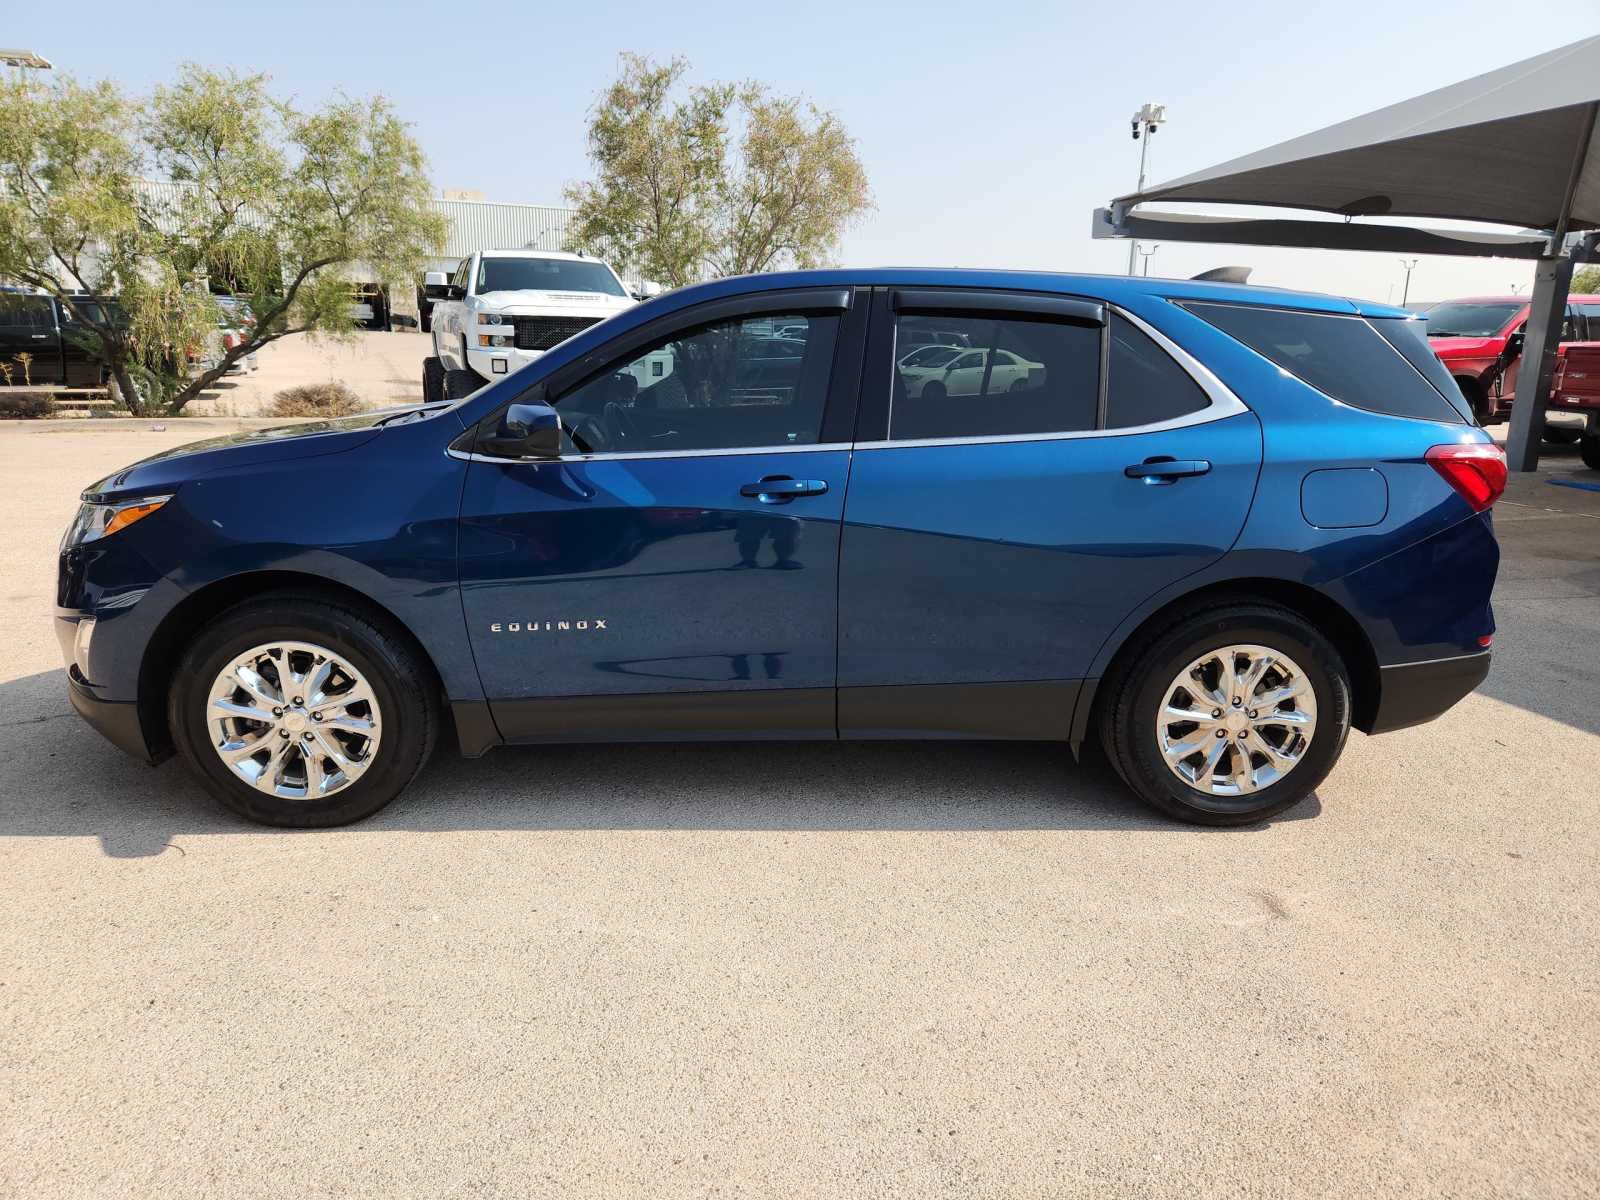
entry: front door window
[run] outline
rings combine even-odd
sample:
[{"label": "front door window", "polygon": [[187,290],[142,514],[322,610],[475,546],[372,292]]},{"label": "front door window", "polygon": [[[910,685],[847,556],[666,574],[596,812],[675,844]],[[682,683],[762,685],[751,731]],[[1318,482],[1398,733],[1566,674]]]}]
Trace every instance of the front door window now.
[{"label": "front door window", "polygon": [[613,365],[554,402],[563,422],[565,454],[668,453],[813,445],[819,440],[838,317],[793,314],[722,321],[675,334]]}]

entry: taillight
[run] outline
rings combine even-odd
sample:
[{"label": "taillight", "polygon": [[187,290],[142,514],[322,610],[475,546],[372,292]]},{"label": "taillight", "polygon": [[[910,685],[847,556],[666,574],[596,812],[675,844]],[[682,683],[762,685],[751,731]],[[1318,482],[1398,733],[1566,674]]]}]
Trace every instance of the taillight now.
[{"label": "taillight", "polygon": [[1504,492],[1507,480],[1506,455],[1501,447],[1492,443],[1459,443],[1431,447],[1425,454],[1425,459],[1477,513],[1488,509]]}]

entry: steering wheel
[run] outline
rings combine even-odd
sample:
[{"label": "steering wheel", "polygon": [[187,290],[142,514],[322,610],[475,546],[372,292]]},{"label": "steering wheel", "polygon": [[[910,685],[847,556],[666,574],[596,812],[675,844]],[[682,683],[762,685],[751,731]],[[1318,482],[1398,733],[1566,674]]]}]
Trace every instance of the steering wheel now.
[{"label": "steering wheel", "polygon": [[567,430],[568,434],[577,450],[583,454],[599,453],[613,448],[611,444],[612,438],[607,424],[594,415],[581,414]]},{"label": "steering wheel", "polygon": [[642,442],[642,435],[632,415],[631,411],[616,401],[607,401],[602,410],[602,416],[614,450],[626,450]]}]

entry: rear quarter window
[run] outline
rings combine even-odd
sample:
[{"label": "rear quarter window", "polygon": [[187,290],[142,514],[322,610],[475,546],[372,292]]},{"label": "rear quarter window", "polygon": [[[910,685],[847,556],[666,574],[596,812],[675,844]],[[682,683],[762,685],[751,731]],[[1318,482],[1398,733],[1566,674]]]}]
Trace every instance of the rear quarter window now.
[{"label": "rear quarter window", "polygon": [[1398,346],[1364,318],[1241,305],[1192,302],[1183,306],[1321,392],[1343,403],[1387,415],[1460,424],[1468,420]]}]

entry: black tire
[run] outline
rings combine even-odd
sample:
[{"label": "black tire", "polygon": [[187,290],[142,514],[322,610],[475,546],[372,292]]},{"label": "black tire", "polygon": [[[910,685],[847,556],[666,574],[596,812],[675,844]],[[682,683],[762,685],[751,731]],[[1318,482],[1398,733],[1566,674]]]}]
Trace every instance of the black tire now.
[{"label": "black tire", "polygon": [[1480,426],[1495,423],[1495,405],[1493,399],[1487,395],[1480,381],[1472,377],[1456,377],[1456,381],[1476,420]]},{"label": "black tire", "polygon": [[[1351,699],[1348,672],[1337,650],[1300,615],[1272,604],[1240,602],[1220,605],[1179,620],[1157,632],[1117,668],[1105,685],[1098,706],[1101,742],[1109,759],[1127,784],[1145,802],[1182,821],[1215,826],[1241,825],[1270,818],[1300,803],[1323,781],[1341,753],[1350,727]],[[1181,781],[1161,758],[1156,735],[1156,718],[1167,688],[1187,664],[1205,653],[1231,644],[1254,644],[1280,651],[1299,664],[1312,685],[1317,707],[1317,726],[1302,759],[1280,780],[1244,797],[1215,796]]]},{"label": "black tire", "polygon": [[[386,806],[410,783],[430,757],[442,722],[438,687],[429,665],[399,630],[338,598],[284,591],[267,595],[224,611],[200,630],[181,657],[168,698],[168,721],[175,745],[190,770],[223,805],[247,819],[269,825],[300,828],[337,826],[360,820]],[[232,659],[272,640],[309,641],[338,653],[370,684],[379,704],[382,730],[373,764],[346,786],[321,800],[283,798],[257,790],[228,769],[213,748],[205,709],[211,684]]]},{"label": "black tire", "polygon": [[1600,435],[1594,434],[1584,434],[1579,443],[1580,456],[1583,462],[1590,469],[1600,471]]},{"label": "black tire", "polygon": [[947,389],[941,381],[930,381],[924,385],[920,398],[928,400],[937,400],[945,398],[947,394]]},{"label": "black tire", "polygon": [[436,355],[424,359],[422,371],[422,389],[424,403],[435,403],[446,399],[445,382],[445,371],[441,361]]},{"label": "black tire", "polygon": [[1544,430],[1543,439],[1547,443],[1559,445],[1569,445],[1579,442],[1583,436],[1582,431],[1563,426],[1547,424]]},{"label": "black tire", "polygon": [[[458,371],[445,371],[445,397],[449,400],[463,400],[484,385],[476,371],[460,370]],[[461,362],[467,362],[467,338],[461,338]]]}]

